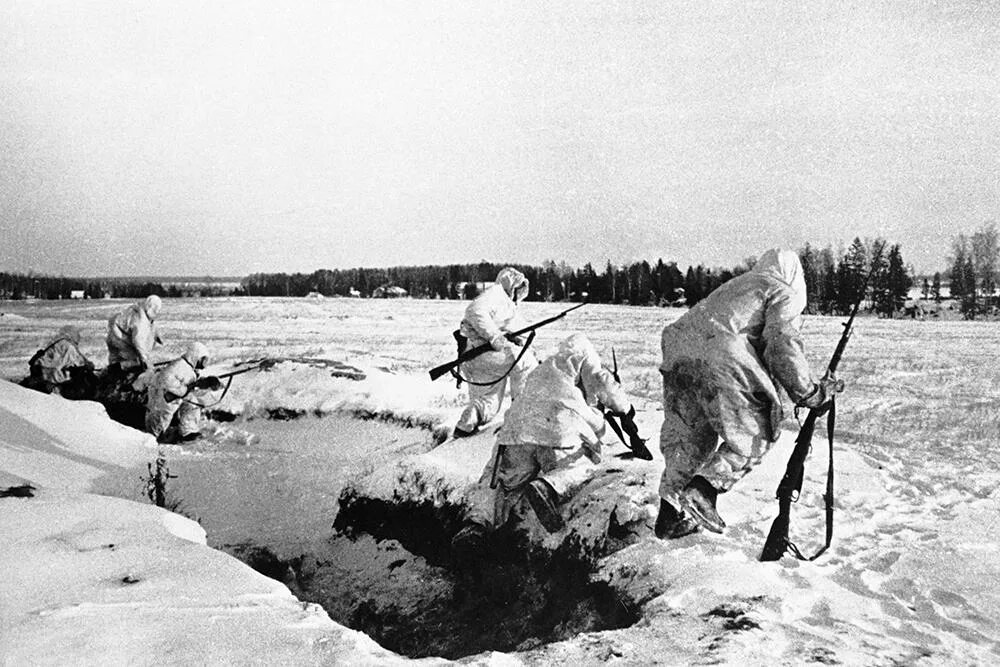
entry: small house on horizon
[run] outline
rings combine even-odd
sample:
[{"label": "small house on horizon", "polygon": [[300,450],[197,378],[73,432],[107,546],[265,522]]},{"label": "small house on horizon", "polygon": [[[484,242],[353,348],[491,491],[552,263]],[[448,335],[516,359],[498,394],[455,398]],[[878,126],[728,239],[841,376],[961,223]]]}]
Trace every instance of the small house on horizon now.
[{"label": "small house on horizon", "polygon": [[401,287],[393,285],[384,285],[375,289],[372,294],[372,298],[402,298],[408,296],[408,292]]}]

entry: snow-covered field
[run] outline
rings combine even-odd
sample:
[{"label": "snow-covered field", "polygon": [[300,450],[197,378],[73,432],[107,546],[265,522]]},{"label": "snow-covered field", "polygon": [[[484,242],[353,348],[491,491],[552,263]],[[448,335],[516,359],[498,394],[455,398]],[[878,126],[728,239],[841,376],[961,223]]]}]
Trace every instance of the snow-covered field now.
[{"label": "snow-covered field", "polygon": [[[758,564],[755,558],[774,512],[773,491],[795,432],[792,420],[773,456],[720,503],[731,529],[723,537],[705,536],[667,545],[649,537],[610,557],[604,569],[664,591],[645,606],[646,621],[628,629],[584,637],[542,651],[535,659],[585,662],[605,653],[609,660],[691,662],[708,659],[759,664],[810,662],[860,664],[995,664],[1000,658],[1000,432],[996,422],[1000,362],[991,353],[1000,346],[1000,324],[975,322],[860,319],[839,371],[848,386],[838,405],[838,483],[834,548],[815,563]],[[166,344],[159,358],[177,356],[187,340],[202,340],[216,352],[220,363],[264,357],[333,359],[364,370],[368,377],[360,381],[331,376],[330,367],[284,362],[270,371],[239,376],[220,408],[252,417],[273,410],[376,415],[445,432],[465,400],[448,378],[431,383],[425,371],[454,354],[451,336],[465,306],[463,302],[275,299],[166,300],[160,324]],[[535,353],[544,357],[571,330],[588,334],[602,352],[617,351],[625,387],[635,398],[642,430],[655,443],[659,419],[659,330],[681,310],[592,305],[541,331]],[[13,379],[25,374],[27,357],[62,325],[70,322],[84,328],[84,352],[104,365],[103,334],[107,317],[126,302],[0,302],[0,376]],[[818,452],[809,463],[809,487],[793,511],[793,531],[808,552],[822,536],[821,479],[826,458]],[[842,329],[840,318],[806,317],[804,335],[816,371],[825,365]],[[710,647],[719,608],[750,621]],[[563,305],[527,303],[522,308],[529,322],[556,314]],[[657,469],[644,476],[651,494]]]}]

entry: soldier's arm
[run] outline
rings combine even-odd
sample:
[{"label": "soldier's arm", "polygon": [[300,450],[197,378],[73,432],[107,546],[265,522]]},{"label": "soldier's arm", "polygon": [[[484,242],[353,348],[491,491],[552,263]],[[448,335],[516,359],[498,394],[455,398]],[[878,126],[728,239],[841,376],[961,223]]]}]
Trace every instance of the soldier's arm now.
[{"label": "soldier's arm", "polygon": [[799,316],[792,304],[792,297],[789,293],[783,292],[777,295],[767,304],[763,334],[765,364],[770,372],[784,388],[792,401],[798,404],[815,391],[817,384],[812,373],[805,353],[804,346],[796,321]]}]

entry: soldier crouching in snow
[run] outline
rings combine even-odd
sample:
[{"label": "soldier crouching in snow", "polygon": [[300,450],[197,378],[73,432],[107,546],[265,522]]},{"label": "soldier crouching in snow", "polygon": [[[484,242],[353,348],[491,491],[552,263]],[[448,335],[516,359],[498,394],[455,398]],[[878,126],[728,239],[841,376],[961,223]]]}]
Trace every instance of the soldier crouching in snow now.
[{"label": "soldier crouching in snow", "polygon": [[202,343],[193,342],[182,356],[157,372],[148,390],[147,408],[145,422],[147,431],[157,437],[158,442],[190,441],[200,437],[202,404],[189,398],[192,393],[200,394],[205,390],[218,390],[222,384],[216,376],[199,379],[199,371],[207,365],[209,358],[208,349]]},{"label": "soldier crouching in snow", "polygon": [[476,297],[466,310],[459,331],[467,349],[488,343],[494,349],[461,365],[460,370],[462,378],[469,383],[469,403],[463,412],[453,432],[454,437],[468,436],[476,432],[479,427],[493,419],[499,411],[509,382],[512,402],[518,398],[528,373],[538,364],[531,350],[522,350],[504,336],[507,332],[521,328],[523,324],[517,314],[517,303],[529,294],[529,282],[522,273],[511,267],[506,267],[499,272],[495,284]]},{"label": "soldier crouching in snow", "polygon": [[35,353],[29,362],[30,375],[21,382],[22,386],[46,393],[59,395],[72,400],[92,400],[96,392],[96,380],[93,363],[80,352],[79,347],[81,336],[80,330],[74,326],[64,326],[46,346]]},{"label": "soldier crouching in snow", "polygon": [[573,334],[561,342],[557,352],[532,371],[519,398],[506,413],[493,456],[469,495],[471,510],[466,518],[468,525],[456,534],[452,544],[459,550],[475,548],[489,531],[505,523],[513,506],[522,498],[526,499],[546,531],[556,532],[564,528],[558,505],[588,480],[600,458],[601,438],[606,430],[602,412],[595,407],[598,403],[615,412],[629,412],[630,401],[608,370],[604,368],[592,343],[583,334]]},{"label": "soldier crouching in snow", "polygon": [[662,539],[681,537],[702,528],[721,533],[725,524],[716,509],[716,495],[727,491],[759,462],[777,439],[783,413],[776,382],[782,386],[796,406],[820,407],[843,388],[843,383],[830,376],[816,381],[810,371],[799,332],[807,295],[799,257],[792,251],[772,249],[764,253],[751,271],[728,281],[663,330],[661,337],[664,417],[660,439],[665,465],[659,489],[661,501],[654,533]]}]

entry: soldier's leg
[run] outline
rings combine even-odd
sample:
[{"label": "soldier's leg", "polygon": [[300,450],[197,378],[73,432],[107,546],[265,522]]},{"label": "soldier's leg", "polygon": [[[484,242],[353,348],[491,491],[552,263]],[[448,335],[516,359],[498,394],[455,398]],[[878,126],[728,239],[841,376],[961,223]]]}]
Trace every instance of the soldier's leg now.
[{"label": "soldier's leg", "polygon": [[178,432],[182,439],[189,439],[200,434],[202,423],[202,408],[191,403],[184,401],[177,412]]},{"label": "soldier's leg", "polygon": [[680,507],[679,494],[701,467],[715,455],[720,440],[710,425],[707,417],[694,397],[685,392],[677,391],[664,387],[664,420],[661,427],[660,447],[665,463],[659,489],[660,497],[676,509]]},{"label": "soldier's leg", "polygon": [[145,421],[146,431],[159,439],[167,430],[173,420],[175,414],[179,408],[180,401],[168,402],[162,400],[158,401],[151,401],[147,407]]},{"label": "soldier's leg", "polygon": [[[467,502],[469,509],[465,519],[469,522],[477,523],[492,529],[500,526],[507,521],[510,510],[520,497],[519,492],[521,487],[535,477],[538,471],[538,466],[531,454],[532,446],[504,446],[499,457],[497,455],[497,445],[495,445],[490,460],[485,467],[478,481],[467,494]],[[498,461],[499,465],[496,475],[497,484],[495,489],[490,486],[494,476],[494,467]]]},{"label": "soldier's leg", "polygon": [[560,503],[565,502],[585,484],[590,480],[598,465],[588,456],[585,447],[574,448],[542,448],[547,452],[540,452],[537,457],[541,464],[542,472],[539,478],[544,480],[555,492]]},{"label": "soldier's leg", "polygon": [[767,414],[762,412],[754,415],[758,428],[754,431],[741,434],[739,438],[734,438],[723,442],[713,456],[698,469],[697,474],[703,477],[719,492],[725,492],[760,463],[764,455],[770,450],[774,443],[769,438],[770,427]]},{"label": "soldier's leg", "polygon": [[500,353],[490,352],[462,365],[462,373],[469,382],[469,403],[458,420],[455,430],[467,433],[474,432],[477,428],[493,419],[499,411],[506,391],[507,378],[502,377],[509,367],[509,363],[505,364],[506,355]]}]

